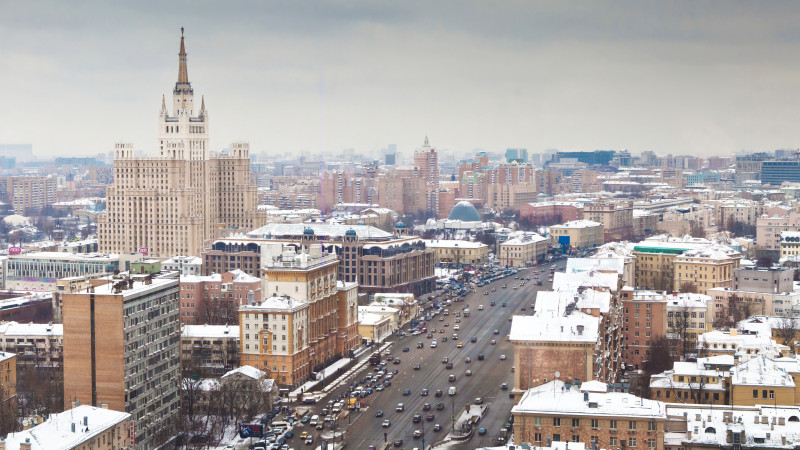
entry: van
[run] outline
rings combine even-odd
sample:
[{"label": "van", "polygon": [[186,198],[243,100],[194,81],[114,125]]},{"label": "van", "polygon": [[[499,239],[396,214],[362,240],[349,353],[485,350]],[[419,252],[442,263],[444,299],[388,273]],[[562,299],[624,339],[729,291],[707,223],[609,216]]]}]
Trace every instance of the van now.
[{"label": "van", "polygon": [[456,394],[457,390],[456,386],[451,386],[448,390],[448,395],[451,396],[457,395]]},{"label": "van", "polygon": [[319,421],[319,415],[313,415],[310,420],[309,424],[313,426],[317,424]]},{"label": "van", "polygon": [[273,429],[274,428],[280,428],[284,430],[284,431],[288,429],[289,427],[289,423],[284,421],[273,421],[271,425]]}]

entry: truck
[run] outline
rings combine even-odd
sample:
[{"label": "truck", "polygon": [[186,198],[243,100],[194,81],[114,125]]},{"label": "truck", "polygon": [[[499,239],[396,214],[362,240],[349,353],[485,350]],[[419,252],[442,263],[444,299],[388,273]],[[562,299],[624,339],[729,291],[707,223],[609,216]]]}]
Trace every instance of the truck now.
[{"label": "truck", "polygon": [[381,363],[381,356],[380,352],[376,352],[371,355],[369,359],[369,363],[372,365],[377,365]]},{"label": "truck", "polygon": [[358,399],[354,397],[352,397],[348,399],[348,410],[352,411],[357,409]]}]

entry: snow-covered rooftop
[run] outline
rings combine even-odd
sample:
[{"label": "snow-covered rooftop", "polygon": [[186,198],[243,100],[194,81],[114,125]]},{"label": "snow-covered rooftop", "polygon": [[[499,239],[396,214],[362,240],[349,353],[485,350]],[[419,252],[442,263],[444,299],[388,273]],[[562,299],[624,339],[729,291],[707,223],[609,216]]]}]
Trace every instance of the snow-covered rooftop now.
[{"label": "snow-covered rooftop", "polygon": [[182,332],[182,338],[234,338],[238,339],[239,335],[239,327],[235,325],[212,325],[205,324],[201,325],[183,325]]},{"label": "snow-covered rooftop", "polygon": [[573,342],[581,342],[592,343],[597,341],[600,319],[580,312],[574,312],[567,316],[546,312],[533,316],[513,316],[509,339],[513,341]]},{"label": "snow-covered rooftop", "polygon": [[7,449],[17,449],[28,440],[31,445],[30,450],[66,450],[76,448],[82,444],[106,432],[112,427],[130,418],[130,414],[86,405],[81,405],[66,411],[48,416],[46,421],[32,428],[6,436],[5,443]]}]

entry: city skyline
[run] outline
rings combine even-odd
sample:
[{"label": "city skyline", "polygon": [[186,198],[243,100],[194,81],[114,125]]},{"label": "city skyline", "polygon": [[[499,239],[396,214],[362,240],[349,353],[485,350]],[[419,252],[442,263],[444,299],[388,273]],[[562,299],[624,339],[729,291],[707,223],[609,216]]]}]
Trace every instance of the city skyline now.
[{"label": "city skyline", "polygon": [[210,149],[219,150],[235,139],[250,141],[253,153],[336,153],[348,148],[370,154],[393,142],[407,156],[429,135],[432,145],[469,157],[477,148],[500,153],[508,147],[524,147],[534,154],[552,148],[563,150],[624,149],[705,156],[798,147],[796,105],[800,83],[793,75],[798,43],[790,31],[799,7],[785,2],[768,9],[744,3],[705,3],[691,7],[606,3],[580,5],[512,3],[496,10],[479,3],[391,4],[317,2],[310,6],[287,3],[222,5],[177,3],[151,9],[98,4],[79,6],[50,3],[6,6],[0,25],[5,81],[0,89],[6,105],[0,119],[0,143],[33,143],[36,155],[44,159],[62,154],[91,155],[112,151],[116,142],[130,142],[150,156],[157,154],[157,128],[153,115],[177,74],[176,59],[181,27],[185,27],[190,82],[204,94],[215,126]]}]

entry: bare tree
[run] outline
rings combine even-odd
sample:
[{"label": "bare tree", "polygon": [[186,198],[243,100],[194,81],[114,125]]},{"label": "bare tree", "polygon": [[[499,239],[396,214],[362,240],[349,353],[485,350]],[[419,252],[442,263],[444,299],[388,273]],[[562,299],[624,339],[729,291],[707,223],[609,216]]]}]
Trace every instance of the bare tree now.
[{"label": "bare tree", "polygon": [[782,344],[788,346],[792,349],[794,349],[794,345],[796,340],[800,334],[800,321],[798,318],[788,317],[782,317],[776,327],[776,337],[782,341]]},{"label": "bare tree", "polygon": [[679,288],[679,292],[684,293],[697,293],[698,291],[697,285],[693,282],[691,281],[685,281],[680,284]]},{"label": "bare tree", "polygon": [[685,358],[687,351],[690,347],[691,337],[691,333],[690,306],[685,304],[674,311],[673,324],[672,328],[674,332],[681,358]]},{"label": "bare tree", "polygon": [[694,220],[689,220],[689,233],[692,237],[697,238],[706,238],[706,230],[698,221]]},{"label": "bare tree", "polygon": [[198,324],[221,325],[234,324],[238,324],[238,307],[232,298],[227,298],[213,299],[203,298],[199,300],[197,311],[196,320]]}]

